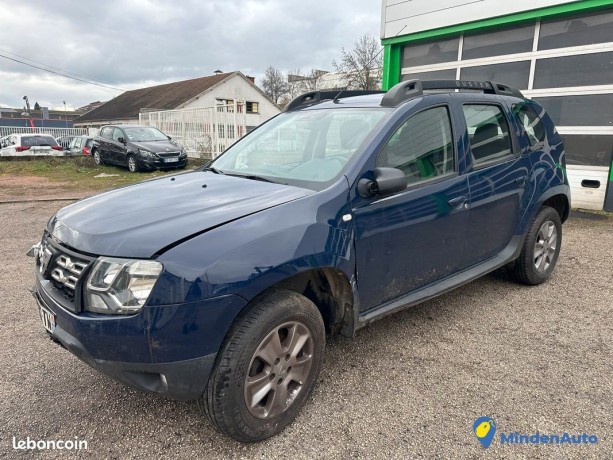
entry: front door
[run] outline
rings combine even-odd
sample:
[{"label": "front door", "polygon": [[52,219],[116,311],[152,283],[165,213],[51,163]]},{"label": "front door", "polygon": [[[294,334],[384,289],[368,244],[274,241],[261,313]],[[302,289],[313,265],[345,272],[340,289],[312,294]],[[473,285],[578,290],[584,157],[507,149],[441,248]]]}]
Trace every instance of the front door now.
[{"label": "front door", "polygon": [[357,277],[360,299],[361,310],[366,311],[447,276],[457,270],[461,261],[469,213],[464,207],[468,200],[468,184],[465,176],[458,175],[456,155],[448,107],[443,105],[421,111],[409,117],[392,136],[377,156],[376,167],[394,167],[402,170],[410,182],[406,189],[393,195],[364,198],[356,196],[352,205],[355,224]]}]

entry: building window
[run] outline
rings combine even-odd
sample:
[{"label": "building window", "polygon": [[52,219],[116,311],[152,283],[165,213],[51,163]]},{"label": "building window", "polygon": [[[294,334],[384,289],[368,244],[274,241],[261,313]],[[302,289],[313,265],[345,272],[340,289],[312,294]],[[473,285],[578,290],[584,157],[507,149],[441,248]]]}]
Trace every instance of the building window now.
[{"label": "building window", "polygon": [[544,50],[575,46],[581,46],[599,43],[613,42],[613,10],[609,12],[586,16],[586,15],[572,17],[554,21],[543,21],[540,28],[538,50]]},{"label": "building window", "polygon": [[452,61],[457,61],[459,45],[459,37],[455,38],[431,42],[405,46],[403,52],[403,67],[410,67],[425,65],[434,64]]},{"label": "building window", "polygon": [[456,80],[456,69],[446,69],[446,70],[423,72],[411,73],[402,75],[402,81],[413,80],[411,79],[430,80]]},{"label": "building window", "polygon": [[535,100],[544,107],[549,115],[557,126],[613,126],[613,94],[599,94],[595,95],[574,95],[550,97],[536,97]]},{"label": "building window", "polygon": [[613,80],[613,52],[607,52],[605,53],[595,53],[544,59],[538,59],[535,66],[534,88],[548,88],[599,85],[610,84]]},{"label": "building window", "polygon": [[505,84],[511,87],[519,89],[528,89],[530,66],[530,61],[515,62],[462,68],[460,74],[462,80],[489,81],[494,81]]},{"label": "building window", "polygon": [[259,106],[258,102],[253,102],[247,101],[246,104],[246,112],[249,113],[259,113]]},{"label": "building window", "polygon": [[572,135],[566,134],[561,136],[563,137],[566,154],[567,163],[570,165],[575,165],[596,166],[609,167],[613,159],[613,136],[609,135]]},{"label": "building window", "polygon": [[462,60],[482,58],[492,56],[512,54],[532,51],[534,35],[534,25],[504,30],[473,35],[465,35],[463,43]]}]

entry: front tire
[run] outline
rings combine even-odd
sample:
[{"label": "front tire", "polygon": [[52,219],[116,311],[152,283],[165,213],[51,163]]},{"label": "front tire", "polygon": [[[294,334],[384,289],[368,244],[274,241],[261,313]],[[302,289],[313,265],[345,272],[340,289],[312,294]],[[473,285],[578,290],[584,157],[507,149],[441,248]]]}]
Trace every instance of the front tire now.
[{"label": "front tire", "polygon": [[280,432],[295,419],[302,405],[311,393],[319,375],[325,347],[325,330],[323,320],[317,308],[309,299],[292,291],[279,290],[270,292],[257,300],[235,323],[222,346],[206,390],[199,400],[199,405],[214,426],[226,435],[242,442],[257,442],[270,437]]},{"label": "front tire", "polygon": [[519,257],[515,261],[511,272],[516,281],[528,285],[537,285],[546,281],[554,270],[560,251],[562,239],[562,227],[560,218],[556,210],[550,207],[544,206],[538,212],[529,230]]}]

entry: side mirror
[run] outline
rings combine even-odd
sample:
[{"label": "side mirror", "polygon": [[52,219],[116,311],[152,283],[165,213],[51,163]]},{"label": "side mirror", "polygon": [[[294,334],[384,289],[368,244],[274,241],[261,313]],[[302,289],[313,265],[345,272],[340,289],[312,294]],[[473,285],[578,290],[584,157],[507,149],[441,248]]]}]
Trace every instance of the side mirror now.
[{"label": "side mirror", "polygon": [[408,184],[408,180],[403,171],[397,168],[385,167],[379,167],[374,170],[375,179],[371,180],[363,178],[358,183],[358,191],[362,197],[366,198],[375,195],[384,195],[404,190]]},{"label": "side mirror", "polygon": [[167,136],[168,140],[172,140],[172,137],[167,135],[166,138]]},{"label": "side mirror", "polygon": [[119,136],[118,141],[124,144],[126,144],[127,143],[125,139],[126,138],[120,137]]}]

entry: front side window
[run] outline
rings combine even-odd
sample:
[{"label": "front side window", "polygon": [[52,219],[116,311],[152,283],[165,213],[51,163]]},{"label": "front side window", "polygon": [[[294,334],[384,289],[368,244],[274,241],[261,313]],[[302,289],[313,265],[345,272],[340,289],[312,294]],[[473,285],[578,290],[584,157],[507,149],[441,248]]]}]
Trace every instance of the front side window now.
[{"label": "front side window", "polygon": [[465,104],[463,108],[470,140],[471,151],[473,156],[473,163],[477,165],[483,163],[502,158],[512,154],[511,140],[507,121],[500,107],[493,105]]},{"label": "front side window", "polygon": [[229,175],[263,177],[271,181],[290,184],[318,190],[340,175],[363,141],[391,109],[383,108],[365,109],[339,108],[290,112],[279,115],[233,145],[221,156],[212,163],[212,167]]},{"label": "front side window", "polygon": [[120,129],[116,128],[115,128],[113,132],[113,140],[119,142],[120,138],[122,138],[124,137],[122,132]]},{"label": "front side window", "polygon": [[415,114],[404,123],[398,129],[391,137],[377,158],[377,167],[392,167],[402,170],[409,180],[409,184],[441,176],[454,171],[455,163],[451,125],[447,107],[436,107]]},{"label": "front side window", "polygon": [[531,146],[532,146],[545,141],[545,130],[540,119],[533,109],[526,104],[518,104],[513,106],[513,110],[523,128]]}]

